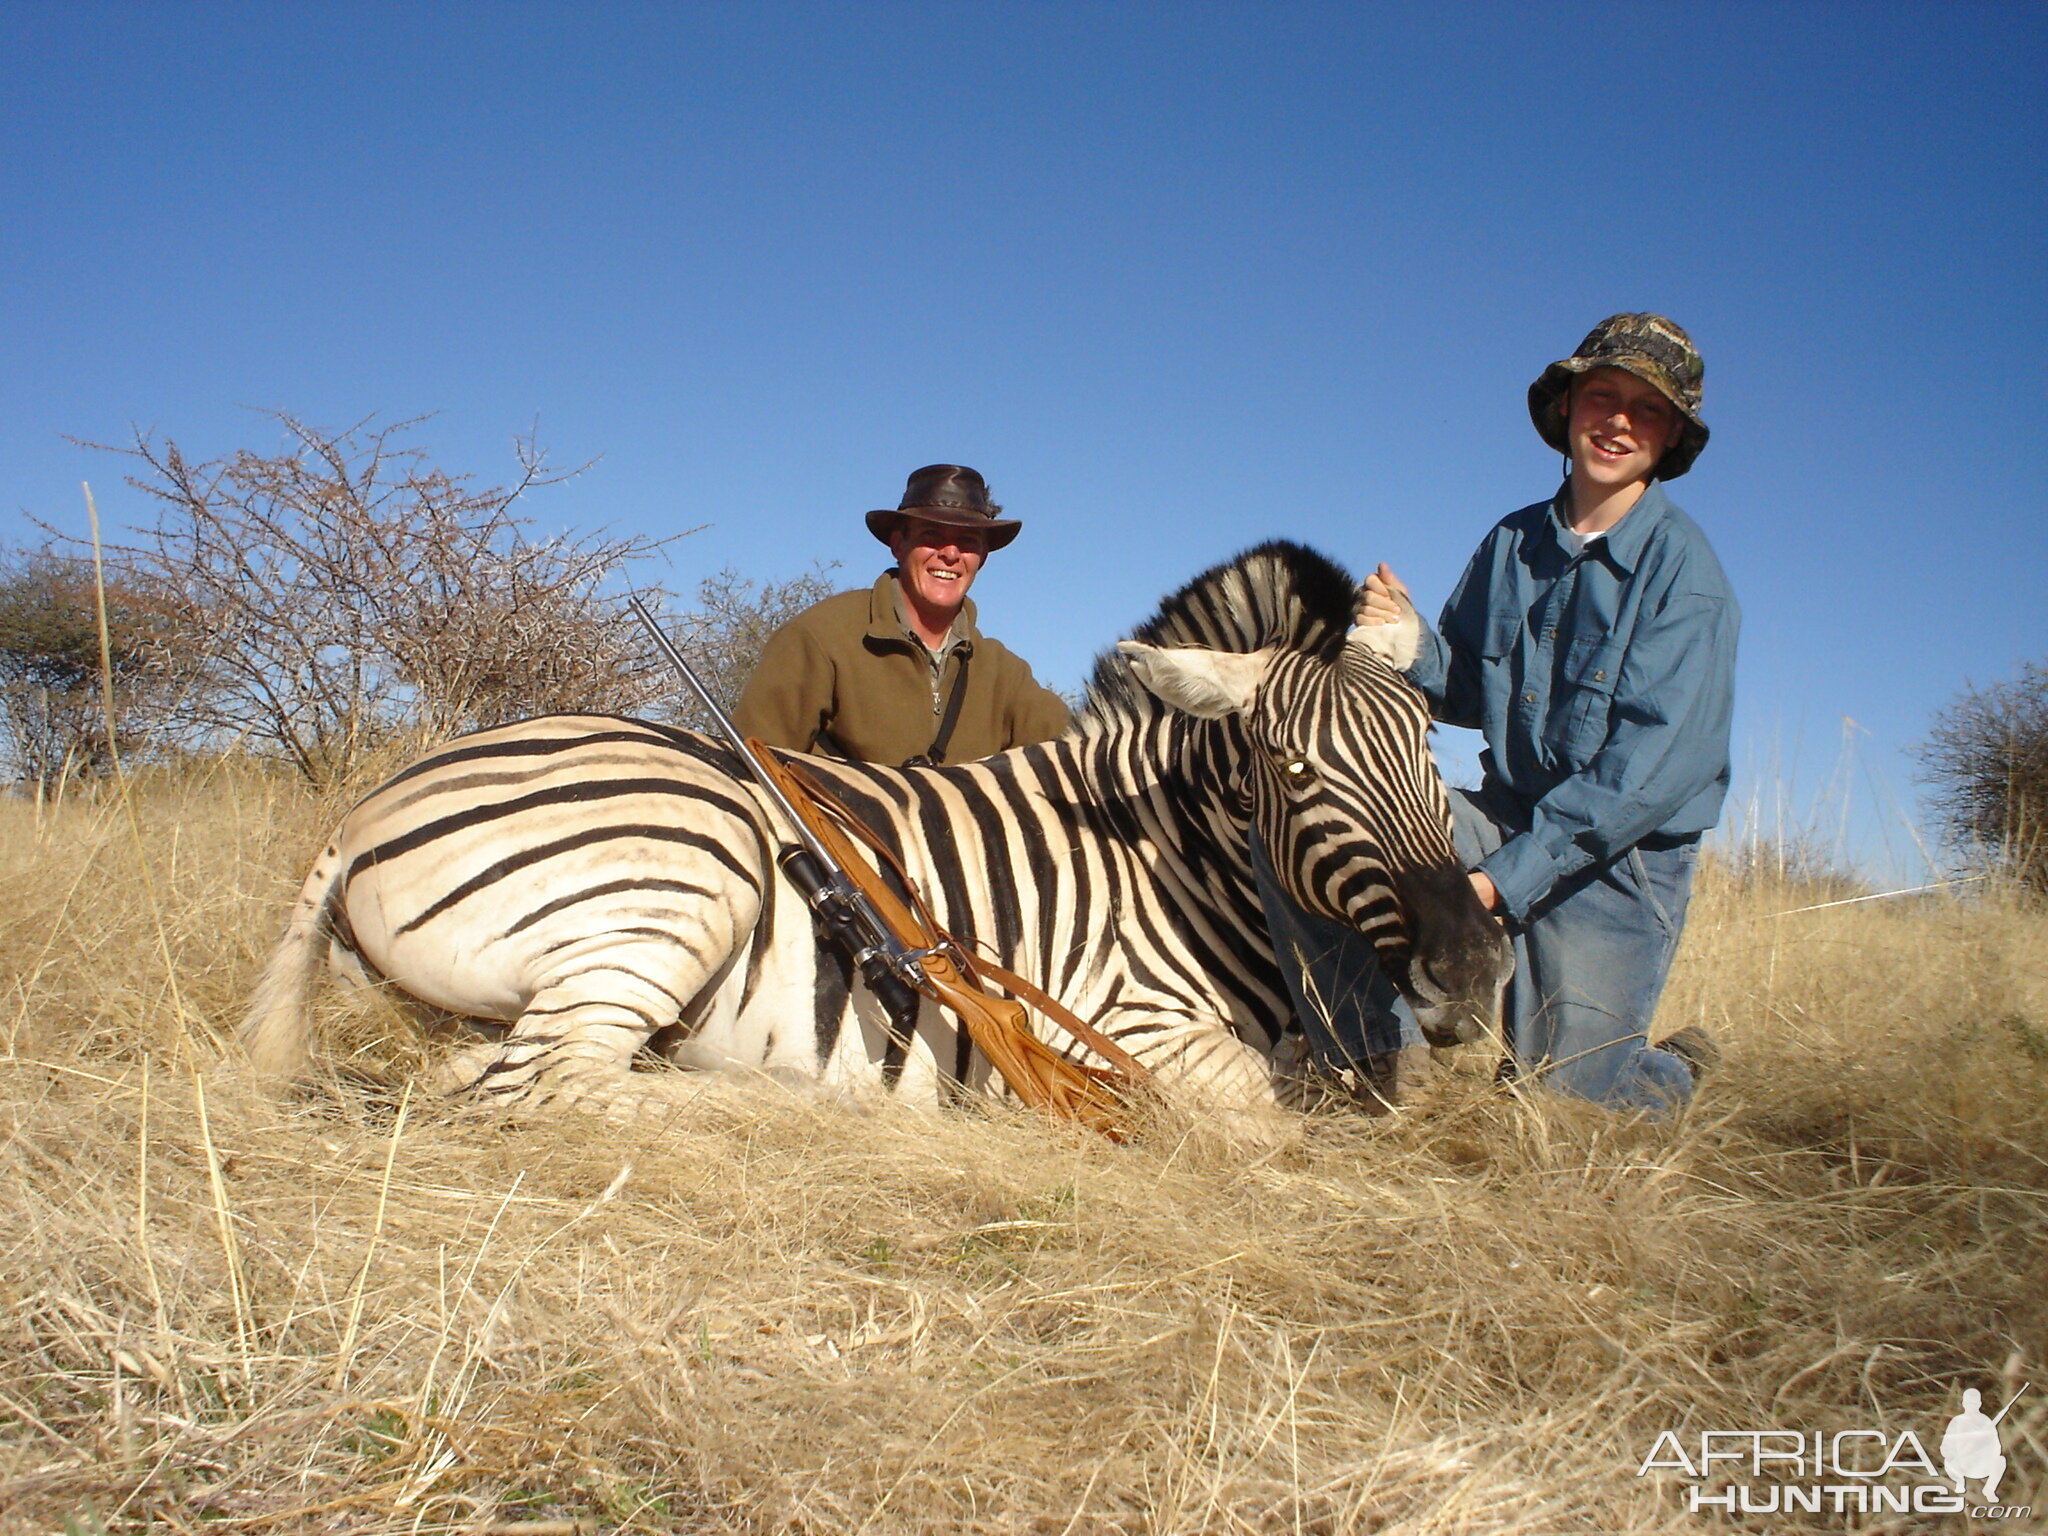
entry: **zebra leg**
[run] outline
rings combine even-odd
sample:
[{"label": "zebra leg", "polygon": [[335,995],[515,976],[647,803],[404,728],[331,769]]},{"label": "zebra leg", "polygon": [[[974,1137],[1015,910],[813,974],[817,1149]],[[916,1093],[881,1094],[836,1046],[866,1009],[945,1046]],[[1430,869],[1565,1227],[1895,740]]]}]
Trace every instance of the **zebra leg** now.
[{"label": "zebra leg", "polygon": [[1258,1049],[1236,1035],[1221,1019],[1199,1015],[1163,1015],[1153,1011],[1112,1012],[1096,1024],[1147,1067],[1163,1097],[1171,1104],[1222,1130],[1229,1139],[1272,1147],[1295,1139],[1300,1132],[1296,1119],[1282,1110],[1276,1096],[1272,1063]]},{"label": "zebra leg", "polygon": [[676,902],[636,890],[599,892],[603,905],[584,900],[564,906],[549,919],[515,934],[525,954],[506,957],[502,965],[517,978],[503,1016],[512,1020],[503,1039],[459,1052],[435,1075],[445,1092],[524,1109],[567,1107],[621,1119],[661,1115],[693,1102],[703,1090],[707,1074],[633,1070],[635,1056],[657,1034],[695,1033],[725,996],[734,963],[760,938],[758,897],[751,888],[733,880],[725,890],[688,892]]},{"label": "zebra leg", "polygon": [[437,1086],[452,1095],[468,1095],[522,1109],[566,1107],[624,1119],[679,1106],[695,1096],[682,1074],[632,1072],[633,1057],[652,1034],[680,1019],[685,1001],[626,957],[580,968],[545,984],[534,993],[504,1039],[459,1051],[437,1072]]}]

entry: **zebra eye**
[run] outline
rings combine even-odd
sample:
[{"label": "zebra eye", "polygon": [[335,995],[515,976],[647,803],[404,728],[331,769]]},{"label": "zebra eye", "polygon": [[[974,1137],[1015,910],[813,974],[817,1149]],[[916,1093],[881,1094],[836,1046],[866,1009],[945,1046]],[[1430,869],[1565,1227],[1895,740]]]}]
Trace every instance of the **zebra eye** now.
[{"label": "zebra eye", "polygon": [[1293,759],[1283,764],[1283,771],[1292,778],[1298,781],[1307,779],[1311,771],[1309,765],[1304,759]]}]

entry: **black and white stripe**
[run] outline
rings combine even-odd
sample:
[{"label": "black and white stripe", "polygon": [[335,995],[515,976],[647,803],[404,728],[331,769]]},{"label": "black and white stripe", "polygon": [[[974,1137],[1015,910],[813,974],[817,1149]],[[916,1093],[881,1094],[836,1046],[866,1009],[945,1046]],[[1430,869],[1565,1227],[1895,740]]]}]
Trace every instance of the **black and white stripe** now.
[{"label": "black and white stripe", "polygon": [[[1347,640],[1355,589],[1344,572],[1299,546],[1270,543],[1199,577],[1097,667],[1088,703],[1066,737],[963,766],[902,770],[808,758],[807,765],[892,847],[944,923],[1096,1023],[1190,1100],[1243,1110],[1269,1110],[1292,1019],[1249,872],[1248,835],[1255,824],[1281,880],[1304,906],[1363,930],[1427,1019],[1490,1022],[1501,944],[1452,860],[1445,795],[1428,751],[1426,705],[1384,660]],[[324,955],[441,1010],[511,1027],[450,1065],[449,1086],[512,1102],[579,1101],[614,1110],[689,1098],[690,1076],[629,1070],[650,1039],[685,1066],[753,1068],[938,1102],[987,1085],[988,1069],[948,1018],[927,1007],[906,1049],[772,864],[785,835],[727,747],[694,733],[615,717],[551,716],[459,739],[408,768],[351,810],[312,873],[244,1027],[258,1065],[288,1072],[306,1048],[308,986]]]}]

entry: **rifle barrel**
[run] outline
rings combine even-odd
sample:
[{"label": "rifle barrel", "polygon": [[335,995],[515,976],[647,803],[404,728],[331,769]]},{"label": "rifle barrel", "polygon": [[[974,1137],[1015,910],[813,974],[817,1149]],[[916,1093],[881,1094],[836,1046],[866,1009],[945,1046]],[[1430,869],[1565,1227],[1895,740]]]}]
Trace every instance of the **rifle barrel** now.
[{"label": "rifle barrel", "polygon": [[1991,1421],[1994,1426],[1998,1424],[2006,1414],[2025,1392],[2030,1383],[2022,1383],[2019,1391],[2014,1394]]},{"label": "rifle barrel", "polygon": [[765,790],[804,848],[827,868],[837,872],[837,864],[821,841],[817,839],[774,779],[760,769],[747,742],[692,667],[637,595],[628,595],[628,605],[670,665],[689,686],[733,750],[737,752],[758,785]]}]

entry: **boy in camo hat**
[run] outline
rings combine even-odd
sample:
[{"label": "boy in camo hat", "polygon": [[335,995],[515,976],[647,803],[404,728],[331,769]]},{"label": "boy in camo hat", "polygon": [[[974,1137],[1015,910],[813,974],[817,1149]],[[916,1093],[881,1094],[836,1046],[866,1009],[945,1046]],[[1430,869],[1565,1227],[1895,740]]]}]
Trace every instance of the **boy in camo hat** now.
[{"label": "boy in camo hat", "polygon": [[[1566,479],[1555,495],[1510,514],[1488,534],[1451,594],[1435,631],[1418,620],[1405,585],[1384,565],[1365,583],[1359,621],[1429,697],[1438,720],[1484,732],[1482,788],[1451,791],[1456,839],[1477,894],[1508,928],[1517,957],[1504,1012],[1512,1055],[1503,1072],[1613,1107],[1665,1113],[1686,1101],[1715,1051],[1701,1030],[1685,1030],[1652,1047],[1647,1034],[1682,927],[1701,836],[1716,823],[1726,791],[1738,604],[1705,535],[1662,488],[1689,470],[1710,436],[1700,415],[1702,360],[1683,329],[1658,314],[1620,313],[1599,324],[1572,355],[1547,367],[1527,392],[1536,433],[1566,458]],[[1387,1097],[1396,1062],[1418,1063],[1420,1033],[1356,944],[1341,945],[1273,892],[1263,892],[1281,950],[1325,957],[1309,967],[1312,996],[1342,999],[1326,1028],[1298,990],[1297,1007],[1326,1068],[1361,1068]]]}]

